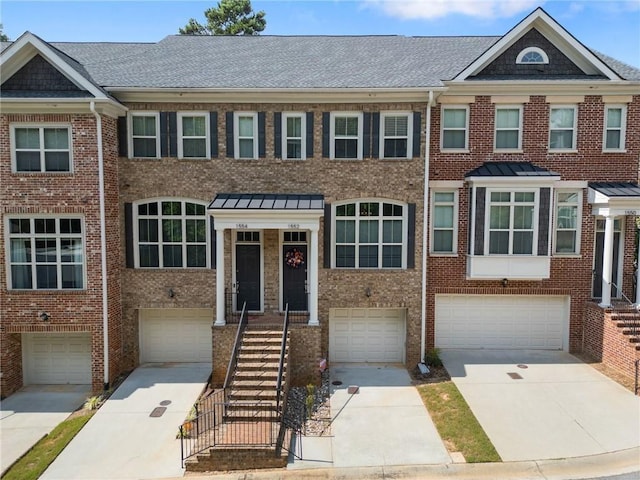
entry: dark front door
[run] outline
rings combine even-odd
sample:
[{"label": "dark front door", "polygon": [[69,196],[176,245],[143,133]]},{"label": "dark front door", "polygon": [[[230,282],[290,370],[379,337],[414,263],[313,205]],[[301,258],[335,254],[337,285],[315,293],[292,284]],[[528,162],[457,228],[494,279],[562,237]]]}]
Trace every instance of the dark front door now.
[{"label": "dark front door", "polygon": [[236,245],[236,274],[237,310],[241,310],[245,301],[247,305],[247,310],[252,311],[261,311],[261,305],[260,264],[260,245],[241,245]]},{"label": "dark front door", "polygon": [[307,245],[292,245],[288,244],[283,246],[283,257],[284,261],[283,270],[283,309],[288,303],[290,311],[308,311],[306,287],[307,275]]},{"label": "dark front door", "polygon": [[[604,241],[604,232],[600,231],[596,231],[595,254],[594,265],[593,288],[593,298],[602,298],[602,285],[603,263]],[[619,261],[620,231],[614,231],[613,244],[612,282],[613,284],[618,284],[618,269]],[[612,298],[618,297],[618,288],[612,284],[611,295]]]}]

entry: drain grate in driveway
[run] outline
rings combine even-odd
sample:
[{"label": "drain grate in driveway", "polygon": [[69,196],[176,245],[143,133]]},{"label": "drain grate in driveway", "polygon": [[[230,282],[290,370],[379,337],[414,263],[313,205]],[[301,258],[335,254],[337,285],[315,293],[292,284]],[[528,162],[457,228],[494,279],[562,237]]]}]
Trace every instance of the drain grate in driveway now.
[{"label": "drain grate in driveway", "polygon": [[153,409],[149,416],[152,417],[161,417],[164,413],[166,411],[166,407],[157,407]]},{"label": "drain grate in driveway", "polygon": [[507,375],[508,375],[513,379],[517,380],[518,379],[523,379],[523,377],[519,374],[515,372],[508,372]]}]

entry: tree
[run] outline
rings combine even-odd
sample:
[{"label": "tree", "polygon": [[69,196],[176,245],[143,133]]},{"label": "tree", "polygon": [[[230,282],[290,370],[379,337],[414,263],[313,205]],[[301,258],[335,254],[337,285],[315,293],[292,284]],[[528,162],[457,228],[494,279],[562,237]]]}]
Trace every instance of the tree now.
[{"label": "tree", "polygon": [[0,22],[0,40],[1,42],[5,42],[10,41],[8,36],[4,33],[3,28],[3,26]]},{"label": "tree", "polygon": [[196,20],[191,18],[185,27],[179,29],[179,33],[183,35],[257,35],[266,28],[265,11],[260,11],[254,14],[250,0],[220,0],[216,7],[208,8],[204,13],[207,21],[207,25],[202,25]]}]

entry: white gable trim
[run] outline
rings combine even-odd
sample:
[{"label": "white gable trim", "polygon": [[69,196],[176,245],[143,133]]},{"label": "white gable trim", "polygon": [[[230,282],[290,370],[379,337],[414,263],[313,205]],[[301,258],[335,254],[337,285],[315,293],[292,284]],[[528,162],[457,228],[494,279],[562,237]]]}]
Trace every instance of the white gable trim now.
[{"label": "white gable trim", "polygon": [[551,17],[541,8],[537,9],[524,19],[454,78],[454,81],[462,81],[479,72],[494,60],[516,41],[534,28],[547,38],[565,55],[587,74],[601,74],[612,80],[622,80],[618,75]]},{"label": "white gable trim", "polygon": [[104,99],[108,98],[102,91],[75,70],[62,59],[58,53],[45,42],[30,32],[26,32],[3,51],[0,55],[0,69],[3,79],[7,79],[12,76],[34,57],[39,54],[44,58],[61,73],[77,86],[81,89],[86,90],[97,99]]}]

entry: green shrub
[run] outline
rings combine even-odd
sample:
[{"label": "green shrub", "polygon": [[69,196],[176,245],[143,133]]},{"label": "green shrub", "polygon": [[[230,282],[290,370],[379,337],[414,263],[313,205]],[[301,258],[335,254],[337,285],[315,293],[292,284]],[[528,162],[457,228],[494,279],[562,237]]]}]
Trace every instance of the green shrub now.
[{"label": "green shrub", "polygon": [[440,352],[439,348],[433,348],[428,350],[425,354],[424,363],[432,367],[439,367],[443,366],[442,362],[439,356]]}]

